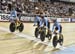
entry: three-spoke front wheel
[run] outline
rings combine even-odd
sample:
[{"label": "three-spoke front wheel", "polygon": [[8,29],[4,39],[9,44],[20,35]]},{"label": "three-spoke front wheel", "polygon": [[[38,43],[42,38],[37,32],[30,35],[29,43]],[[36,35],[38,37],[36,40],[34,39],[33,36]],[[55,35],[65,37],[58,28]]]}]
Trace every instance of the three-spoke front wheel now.
[{"label": "three-spoke front wheel", "polygon": [[55,48],[57,45],[58,41],[57,36],[54,36],[53,39],[53,47]]}]

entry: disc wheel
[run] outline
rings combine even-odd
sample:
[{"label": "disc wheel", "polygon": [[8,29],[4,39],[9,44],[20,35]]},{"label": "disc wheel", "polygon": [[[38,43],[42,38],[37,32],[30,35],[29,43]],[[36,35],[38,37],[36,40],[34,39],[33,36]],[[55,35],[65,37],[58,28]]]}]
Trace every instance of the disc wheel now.
[{"label": "disc wheel", "polygon": [[60,34],[59,39],[59,43],[62,47],[63,43],[63,39],[64,39],[62,34]]},{"label": "disc wheel", "polygon": [[22,32],[24,28],[24,26],[22,22],[19,27],[19,32]]},{"label": "disc wheel", "polygon": [[11,23],[9,27],[10,31],[13,32],[15,31],[15,23]]},{"label": "disc wheel", "polygon": [[35,28],[35,37],[38,38],[39,32],[39,28]]},{"label": "disc wheel", "polygon": [[55,48],[57,45],[58,39],[57,41],[57,36],[54,36],[53,39],[53,47]]}]

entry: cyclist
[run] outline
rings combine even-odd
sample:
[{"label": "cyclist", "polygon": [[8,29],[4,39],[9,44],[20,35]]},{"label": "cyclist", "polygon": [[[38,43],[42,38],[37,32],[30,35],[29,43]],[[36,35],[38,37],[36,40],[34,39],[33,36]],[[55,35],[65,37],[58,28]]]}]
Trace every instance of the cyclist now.
[{"label": "cyclist", "polygon": [[43,14],[40,14],[40,16],[36,16],[35,20],[34,21],[34,25],[36,25],[36,22],[38,26],[41,27],[42,27],[42,26],[44,22],[44,27],[45,25],[47,29],[48,28],[49,31],[50,29],[50,24],[49,19],[43,16]]},{"label": "cyclist", "polygon": [[62,33],[62,27],[59,22],[58,23],[56,19],[52,21],[54,22],[52,23],[54,23],[52,28],[52,32],[56,32],[57,30],[57,33]]},{"label": "cyclist", "polygon": [[17,12],[15,8],[12,8],[11,12],[10,13],[10,22],[14,22],[17,23],[15,24],[20,23],[19,18],[17,16]]}]

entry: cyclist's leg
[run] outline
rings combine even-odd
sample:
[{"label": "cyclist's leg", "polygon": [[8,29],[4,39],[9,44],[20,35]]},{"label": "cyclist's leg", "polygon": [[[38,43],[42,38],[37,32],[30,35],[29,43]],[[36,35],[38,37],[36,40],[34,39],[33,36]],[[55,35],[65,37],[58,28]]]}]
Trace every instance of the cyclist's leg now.
[{"label": "cyclist's leg", "polygon": [[21,14],[18,14],[19,21],[21,21]]},{"label": "cyclist's leg", "polygon": [[62,33],[62,26],[60,24],[60,29],[59,33]]},{"label": "cyclist's leg", "polygon": [[51,34],[50,26],[50,22],[49,21],[47,26],[48,28],[48,32],[47,30],[48,34]]},{"label": "cyclist's leg", "polygon": [[[50,29],[50,22],[48,21],[46,22],[44,22],[44,27],[45,25],[48,29],[49,31]],[[46,26],[46,24],[47,24],[47,25]]]},{"label": "cyclist's leg", "polygon": [[[50,34],[51,33],[50,28],[50,22],[48,21],[46,22],[44,22],[44,26],[48,27],[46,29],[46,34]],[[46,24],[47,24],[47,25],[46,26]]]},{"label": "cyclist's leg", "polygon": [[14,16],[10,17],[10,21],[11,23],[15,23],[14,17],[12,17]]},{"label": "cyclist's leg", "polygon": [[48,22],[48,30],[50,30],[50,22]]},{"label": "cyclist's leg", "polygon": [[37,22],[37,26],[39,27],[40,26],[40,22],[38,20]]},{"label": "cyclist's leg", "polygon": [[15,16],[14,19],[13,19],[17,27],[17,20]]},{"label": "cyclist's leg", "polygon": [[19,26],[21,22],[20,21],[18,17],[16,17],[16,21],[18,25]]}]

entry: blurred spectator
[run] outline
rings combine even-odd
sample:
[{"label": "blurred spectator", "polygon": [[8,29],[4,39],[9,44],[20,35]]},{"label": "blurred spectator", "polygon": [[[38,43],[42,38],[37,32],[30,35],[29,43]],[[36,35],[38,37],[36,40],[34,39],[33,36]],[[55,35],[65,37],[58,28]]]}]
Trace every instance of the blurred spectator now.
[{"label": "blurred spectator", "polygon": [[[69,3],[68,5],[67,3],[62,3],[62,2],[54,2],[54,0],[51,1],[51,2],[45,2],[45,1],[42,1],[40,0],[40,2],[32,2],[27,0],[1,0],[1,2],[0,2],[1,4],[0,5],[1,8],[0,10],[1,10],[1,12],[3,12],[3,13],[9,13],[14,6],[19,13],[23,13],[23,14],[36,14],[40,12],[40,10],[43,11],[45,15],[49,15],[49,16],[56,16],[56,17],[66,17],[66,16],[74,16],[75,15],[75,4],[71,4]],[[53,3],[52,3],[53,2]]]}]

